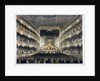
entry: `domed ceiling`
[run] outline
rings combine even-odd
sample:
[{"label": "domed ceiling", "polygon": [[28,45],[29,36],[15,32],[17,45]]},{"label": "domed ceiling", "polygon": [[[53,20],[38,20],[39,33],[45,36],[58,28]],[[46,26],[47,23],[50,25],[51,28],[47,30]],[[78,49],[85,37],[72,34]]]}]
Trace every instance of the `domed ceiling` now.
[{"label": "domed ceiling", "polygon": [[17,15],[19,16],[23,19],[33,27],[36,28],[42,26],[56,26],[63,27],[67,26],[79,16],[80,15]]}]

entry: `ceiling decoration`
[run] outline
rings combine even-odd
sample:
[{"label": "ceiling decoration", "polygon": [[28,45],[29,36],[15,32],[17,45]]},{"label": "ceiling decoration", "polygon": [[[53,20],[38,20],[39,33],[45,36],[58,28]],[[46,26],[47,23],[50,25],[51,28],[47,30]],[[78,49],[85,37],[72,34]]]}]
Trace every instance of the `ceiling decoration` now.
[{"label": "ceiling decoration", "polygon": [[31,26],[36,28],[40,26],[59,26],[63,27],[68,25],[80,15],[18,15],[22,18],[31,25]]}]

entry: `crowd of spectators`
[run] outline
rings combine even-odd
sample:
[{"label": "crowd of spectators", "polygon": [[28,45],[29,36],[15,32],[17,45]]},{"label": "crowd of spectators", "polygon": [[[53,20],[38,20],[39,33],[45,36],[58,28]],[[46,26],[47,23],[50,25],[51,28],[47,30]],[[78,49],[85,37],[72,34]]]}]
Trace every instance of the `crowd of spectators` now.
[{"label": "crowd of spectators", "polygon": [[78,54],[82,54],[82,49],[67,49],[63,51],[64,54],[73,55]]},{"label": "crowd of spectators", "polygon": [[22,31],[24,34],[36,39],[37,37],[35,33],[31,30],[29,29],[25,26],[23,24],[17,23],[17,30]]},{"label": "crowd of spectators", "polygon": [[62,46],[63,47],[68,47],[77,46],[81,46],[82,44],[82,38],[78,38],[73,40],[68,40],[63,43]]},{"label": "crowd of spectators", "polygon": [[35,48],[28,49],[26,48],[22,49],[24,48],[17,48],[17,54],[34,54],[35,50]]},{"label": "crowd of spectators", "polygon": [[24,37],[17,35],[17,40],[18,44],[21,44],[19,45],[25,44],[26,46],[30,46],[31,45],[35,47],[38,45],[34,42],[34,41]]},{"label": "crowd of spectators", "polygon": [[80,33],[82,29],[83,28],[79,25],[78,25],[74,27],[65,32],[63,36],[62,37],[61,36],[62,40],[66,38],[67,36],[67,38],[71,38],[72,36]]},{"label": "crowd of spectators", "polygon": [[57,63],[55,64],[60,63],[82,63],[82,59],[76,57],[64,55],[62,54],[52,54],[54,55],[50,54],[51,55],[45,54],[44,55],[42,54],[43,55],[39,54],[41,55],[38,54],[33,56],[28,57],[24,57],[20,58],[17,59],[17,63],[20,63],[18,64],[23,63]]}]

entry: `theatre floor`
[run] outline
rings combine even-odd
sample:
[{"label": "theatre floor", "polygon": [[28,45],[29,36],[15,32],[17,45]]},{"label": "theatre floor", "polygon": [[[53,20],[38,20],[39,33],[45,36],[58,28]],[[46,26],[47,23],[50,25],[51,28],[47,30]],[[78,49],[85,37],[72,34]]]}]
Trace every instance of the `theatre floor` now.
[{"label": "theatre floor", "polygon": [[26,64],[37,63],[51,63],[49,64],[57,63],[55,64],[62,63],[69,63],[67,64],[72,63],[78,63],[78,64],[82,63],[82,59],[80,59],[76,57],[69,55],[61,54],[63,53],[52,54],[38,53],[38,54],[28,57],[21,58],[17,59],[17,62],[18,64],[23,63],[23,64],[26,63],[24,64],[28,63]]}]

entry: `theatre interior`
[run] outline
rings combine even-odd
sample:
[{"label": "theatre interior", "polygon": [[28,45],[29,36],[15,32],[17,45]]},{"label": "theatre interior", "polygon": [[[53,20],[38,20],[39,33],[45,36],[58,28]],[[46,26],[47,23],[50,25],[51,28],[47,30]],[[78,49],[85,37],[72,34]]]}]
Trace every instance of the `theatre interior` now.
[{"label": "theatre interior", "polygon": [[83,62],[82,42],[82,15],[16,15],[16,51],[17,49],[16,56],[16,63],[19,64],[55,64],[82,64]]}]

